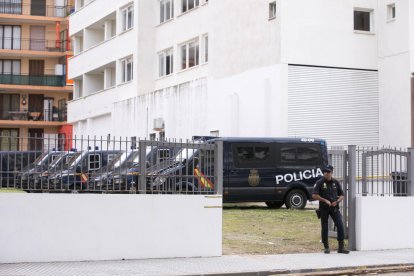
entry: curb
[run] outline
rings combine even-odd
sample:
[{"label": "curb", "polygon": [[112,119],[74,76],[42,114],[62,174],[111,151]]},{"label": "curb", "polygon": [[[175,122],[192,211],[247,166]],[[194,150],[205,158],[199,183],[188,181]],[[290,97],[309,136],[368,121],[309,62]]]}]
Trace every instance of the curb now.
[{"label": "curb", "polygon": [[310,276],[347,275],[362,275],[380,273],[407,272],[414,271],[414,263],[410,263],[406,264],[379,265],[369,266],[360,266],[338,267],[327,268],[317,269],[308,269],[288,270],[290,269],[282,270],[275,270],[248,272],[232,272],[224,273],[202,274],[193,274],[188,276],[197,276],[201,275],[210,276],[210,275],[221,276],[237,275],[238,276],[260,276],[283,275]]}]

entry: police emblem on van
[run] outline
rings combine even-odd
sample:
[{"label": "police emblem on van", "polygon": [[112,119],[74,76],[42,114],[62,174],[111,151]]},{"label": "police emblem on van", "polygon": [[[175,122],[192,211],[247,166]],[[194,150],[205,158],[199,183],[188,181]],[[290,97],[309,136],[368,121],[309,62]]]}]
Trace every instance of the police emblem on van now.
[{"label": "police emblem on van", "polygon": [[308,170],[290,173],[289,173],[282,175],[277,175],[275,176],[276,182],[276,184],[280,184],[282,182],[289,183],[295,181],[301,181],[305,179],[318,178],[322,176],[323,176],[323,171],[319,168],[316,169]]},{"label": "police emblem on van", "polygon": [[257,170],[256,169],[252,169],[251,171],[250,169],[250,175],[249,173],[248,181],[249,185],[254,187],[258,185],[260,182],[260,177]]}]

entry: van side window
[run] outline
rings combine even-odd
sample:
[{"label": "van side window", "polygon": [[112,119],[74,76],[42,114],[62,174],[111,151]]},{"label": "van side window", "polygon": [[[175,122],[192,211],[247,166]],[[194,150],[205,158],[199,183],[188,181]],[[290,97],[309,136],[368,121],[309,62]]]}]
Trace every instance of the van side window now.
[{"label": "van side window", "polygon": [[100,155],[98,154],[91,154],[89,155],[88,164],[88,170],[96,170],[100,168]]},{"label": "van side window", "polygon": [[274,162],[273,146],[269,145],[265,145],[261,144],[256,146],[254,145],[242,145],[234,145],[233,150],[234,159],[236,167],[243,168],[258,168],[275,167]]},{"label": "van side window", "polygon": [[299,145],[288,145],[280,147],[280,153],[279,166],[316,166],[321,164],[322,155],[319,145],[312,144],[306,145],[301,144]]}]

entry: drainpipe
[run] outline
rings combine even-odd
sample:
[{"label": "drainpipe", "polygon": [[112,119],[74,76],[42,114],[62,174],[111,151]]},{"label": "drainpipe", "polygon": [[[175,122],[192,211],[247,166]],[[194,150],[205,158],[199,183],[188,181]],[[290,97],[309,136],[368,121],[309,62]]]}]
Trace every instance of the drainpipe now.
[{"label": "drainpipe", "polygon": [[414,148],[414,73],[413,71],[411,78],[411,147]]}]

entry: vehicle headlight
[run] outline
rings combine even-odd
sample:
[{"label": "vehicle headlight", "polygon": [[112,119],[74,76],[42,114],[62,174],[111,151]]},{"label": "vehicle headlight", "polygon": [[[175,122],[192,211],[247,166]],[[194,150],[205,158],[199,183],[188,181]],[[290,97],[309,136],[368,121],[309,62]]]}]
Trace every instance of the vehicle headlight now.
[{"label": "vehicle headlight", "polygon": [[153,185],[156,186],[160,186],[164,184],[166,182],[167,178],[162,176],[158,177],[157,176],[154,180]]}]

